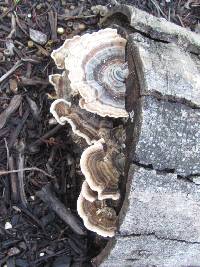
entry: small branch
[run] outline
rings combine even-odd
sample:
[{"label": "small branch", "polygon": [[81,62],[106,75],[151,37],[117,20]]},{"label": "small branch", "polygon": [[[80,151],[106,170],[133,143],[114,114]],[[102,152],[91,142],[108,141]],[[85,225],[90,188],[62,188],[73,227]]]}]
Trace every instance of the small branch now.
[{"label": "small branch", "polygon": [[8,39],[12,39],[13,35],[15,35],[16,31],[16,20],[14,14],[12,14],[11,19],[11,23],[12,27],[11,31],[7,37]]},{"label": "small branch", "polygon": [[160,12],[167,21],[168,18],[167,17],[160,7],[157,1],[155,0],[151,0],[152,4],[153,3],[157,10],[158,14],[158,16],[160,16]]},{"label": "small branch", "polygon": [[26,36],[30,36],[29,35],[26,31],[21,24],[21,23],[18,17],[18,15],[14,10],[15,19],[16,17],[16,22],[18,26],[21,30]]},{"label": "small branch", "polygon": [[27,202],[24,186],[24,170],[23,172],[24,166],[24,151],[25,145],[23,141],[21,140],[16,147],[16,148],[18,151],[19,152],[17,164],[19,169],[22,171],[18,172],[18,177],[19,193],[21,202],[23,205],[23,206],[27,208],[28,200]]},{"label": "small branch", "polygon": [[58,20],[66,20],[64,21],[71,20],[81,19],[94,18],[98,16],[96,15],[79,15],[75,16],[63,15],[58,15]]},{"label": "small branch", "polygon": [[73,214],[70,209],[65,207],[63,203],[53,194],[50,188],[50,184],[48,184],[41,189],[41,190],[36,192],[36,196],[38,196],[43,202],[47,204],[49,208],[50,208],[70,227],[73,231],[79,235],[86,235],[86,231],[84,229],[82,225],[76,216],[74,215]]},{"label": "small branch", "polygon": [[19,61],[17,61],[13,67],[3,75],[0,79],[0,83],[1,83],[13,73],[21,66],[23,65],[23,63],[20,59]]},{"label": "small branch", "polygon": [[6,17],[8,14],[9,13],[13,11],[13,9],[14,11],[17,5],[17,4],[18,3],[14,4],[12,8],[9,9],[4,13],[0,16],[0,21],[2,21],[4,17]]},{"label": "small branch", "polygon": [[21,66],[22,66],[24,62],[39,63],[37,60],[25,58],[25,59],[18,60],[13,67],[2,76],[0,78],[0,83],[1,83],[6,79],[12,74]]},{"label": "small branch", "polygon": [[0,129],[2,129],[5,125],[10,116],[18,109],[22,101],[22,96],[20,95],[15,95],[10,102],[8,106],[0,115]]},{"label": "small branch", "polygon": [[22,129],[30,113],[30,111],[28,108],[24,113],[21,120],[18,124],[16,128],[14,130],[10,135],[10,137],[8,143],[8,148],[11,149],[16,141],[20,133],[20,132]]},{"label": "small branch", "polygon": [[53,41],[57,40],[57,15],[55,11],[55,14],[52,10],[48,12],[49,23],[51,28],[51,38]]},{"label": "small branch", "polygon": [[53,178],[51,179],[55,179],[55,176],[53,176],[49,174],[43,170],[39,168],[35,167],[30,167],[26,168],[20,169],[8,171],[4,170],[0,171],[0,176],[6,175],[12,173],[16,173],[24,171],[37,171],[42,173],[48,177]]},{"label": "small branch", "polygon": [[[10,177],[11,193],[11,197],[13,201],[14,204],[18,203],[19,199],[18,184],[18,180],[17,176],[15,172],[11,172]],[[14,156],[10,156],[8,160],[8,163],[10,171],[13,171],[11,170],[15,169],[15,161],[13,157]]]}]

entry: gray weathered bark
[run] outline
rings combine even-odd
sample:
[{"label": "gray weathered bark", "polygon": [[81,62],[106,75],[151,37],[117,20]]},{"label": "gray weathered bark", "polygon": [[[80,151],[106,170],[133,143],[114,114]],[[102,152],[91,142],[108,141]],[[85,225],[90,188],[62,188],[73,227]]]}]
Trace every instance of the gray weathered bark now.
[{"label": "gray weathered bark", "polygon": [[199,74],[200,68],[200,61],[198,57],[193,55],[172,43],[168,43],[156,42],[148,38],[143,37],[141,34],[131,34],[129,38],[131,53],[134,57],[141,89],[140,94],[143,95],[154,95],[159,96],[159,95],[167,97],[172,100],[175,99],[183,100],[192,105],[199,107],[200,105],[200,78]]},{"label": "gray weathered bark", "polygon": [[[198,52],[200,47],[199,37],[175,25],[170,29],[168,24],[164,27],[165,22],[137,9],[124,6],[120,8],[117,6],[115,11],[127,14],[132,27],[148,34],[152,37],[170,42],[156,41],[137,33],[129,35],[127,51],[130,74],[127,81],[127,101],[126,106],[131,115],[129,126],[127,130],[127,151],[129,158],[130,168],[127,168],[128,174],[125,197],[119,217],[119,230],[115,238],[111,239],[104,250],[93,260],[94,264],[106,267],[118,266],[123,267],[129,266],[138,267],[163,267],[200,266],[200,189],[199,185],[200,177],[200,64],[199,56],[188,52]],[[187,42],[187,51],[178,45],[183,41]],[[177,34],[177,38],[172,38]]]},{"label": "gray weathered bark", "polygon": [[141,105],[142,109],[141,112],[142,120],[139,139],[136,146],[136,150],[132,151],[131,157],[134,162],[138,162],[147,166],[150,165],[156,170],[169,170],[184,177],[200,174],[200,117],[200,111],[196,109],[193,109],[184,104],[183,104],[161,100],[157,100],[156,98],[150,96],[141,98]]},{"label": "gray weathered bark", "polygon": [[126,209],[126,213],[121,218],[120,235],[124,236],[135,235],[150,235],[152,234],[161,239],[178,240],[188,242],[196,242],[200,244],[200,220],[197,219],[200,218],[200,188],[192,182],[186,180],[178,179],[176,174],[166,173],[161,174],[153,170],[133,165],[132,164],[129,173],[129,185],[130,183],[129,195],[124,206]]},{"label": "gray weathered bark", "polygon": [[120,266],[126,267],[131,266],[138,267],[147,266],[169,267],[176,266],[199,266],[200,258],[200,189],[193,183],[189,181],[178,179],[176,174],[167,173],[159,174],[154,170],[137,166],[132,164],[130,168],[127,190],[127,194],[120,217],[120,229],[115,241],[106,248],[104,252],[108,252],[108,248],[110,245],[110,252],[107,259],[103,262],[101,266],[109,267]]},{"label": "gray weathered bark", "polygon": [[174,240],[160,239],[153,235],[141,236],[128,236],[116,238],[116,243],[109,256],[109,260],[107,260],[100,266],[105,267],[174,267],[181,266],[188,267],[193,266],[198,267],[200,262],[199,253],[200,245],[195,243],[182,242]]},{"label": "gray weathered bark", "polygon": [[110,10],[107,16],[102,20],[105,21],[113,15],[117,14],[118,18],[120,14],[125,16],[129,23],[132,28],[142,33],[148,34],[151,38],[161,40],[168,42],[172,42],[184,47],[190,52],[199,53],[200,51],[200,36],[195,33],[188,30],[187,29],[177,25],[168,21],[164,18],[158,18],[154,16],[149,14],[146,12],[132,6],[126,5],[114,5]]}]

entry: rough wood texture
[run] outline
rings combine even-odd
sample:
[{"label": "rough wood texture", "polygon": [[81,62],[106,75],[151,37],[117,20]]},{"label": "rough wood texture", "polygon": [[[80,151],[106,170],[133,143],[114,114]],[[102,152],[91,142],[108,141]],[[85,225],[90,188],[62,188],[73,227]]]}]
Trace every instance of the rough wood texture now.
[{"label": "rough wood texture", "polygon": [[141,102],[141,125],[139,139],[136,145],[136,150],[132,152],[132,161],[147,165],[151,165],[155,170],[169,170],[184,177],[192,175],[198,175],[200,171],[200,111],[179,103],[162,100],[158,100],[155,98],[150,96],[148,97],[142,97]]},{"label": "rough wood texture", "polygon": [[160,239],[153,235],[133,236],[120,237],[116,238],[116,243],[109,256],[109,260],[107,260],[101,264],[101,267],[195,267],[199,267],[200,259],[200,244],[196,243],[181,242],[174,240]]},{"label": "rough wood texture", "polygon": [[200,136],[199,132],[200,126],[200,111],[199,107],[200,101],[200,76],[199,67],[200,63],[198,57],[185,52],[174,44],[166,44],[148,39],[136,33],[129,36],[129,48],[128,53],[134,56],[135,64],[140,86],[140,96],[148,95],[151,97],[140,97],[140,131],[137,143],[132,152],[132,160],[147,165],[151,165],[154,169],[175,171],[179,175],[184,176],[198,175],[200,172],[200,166],[199,162],[200,154]]},{"label": "rough wood texture", "polygon": [[[126,107],[130,114],[130,124],[127,131],[127,150],[129,154],[130,164],[125,199],[119,217],[119,231],[115,238],[109,241],[106,248],[94,260],[94,264],[106,267],[154,267],[179,267],[200,266],[200,189],[199,185],[200,177],[200,64],[198,56],[189,52],[195,52],[200,51],[200,40],[198,36],[162,19],[155,18],[148,14],[133,7],[116,6],[114,12],[122,13],[127,16],[132,27],[158,40],[149,39],[138,33],[130,34],[127,49],[127,55],[130,73],[127,83],[127,100]],[[176,44],[185,44],[187,51]],[[162,40],[171,42],[165,44]]]},{"label": "rough wood texture", "polygon": [[200,188],[195,184],[186,180],[178,179],[176,174],[167,173],[159,174],[154,170],[147,169],[133,165],[132,164],[129,173],[129,193],[127,198],[124,203],[124,207],[126,210],[126,214],[121,215],[120,235],[124,236],[135,235],[154,235],[158,238],[163,239],[177,240],[188,242],[196,242],[200,244]]},{"label": "rough wood texture", "polygon": [[199,73],[200,59],[196,56],[192,56],[190,53],[186,52],[175,44],[169,43],[156,42],[144,37],[139,33],[129,35],[130,48],[135,60],[137,69],[139,76],[139,80],[141,87],[141,95],[155,94],[167,97],[171,99],[178,98],[198,107],[200,106],[200,71]]},{"label": "rough wood texture", "polygon": [[164,267],[199,266],[200,258],[200,188],[192,182],[186,180],[178,179],[176,174],[165,173],[159,174],[153,170],[131,165],[129,175],[127,186],[127,193],[120,217],[120,229],[115,241],[111,240],[103,253],[107,253],[110,248],[110,254],[101,266],[109,267],[120,266],[147,267],[151,266]]},{"label": "rough wood texture", "polygon": [[158,18],[132,6],[126,5],[114,5],[111,9],[104,21],[117,13],[118,17],[120,14],[125,15],[131,27],[136,30],[146,34],[152,38],[155,39],[176,43],[191,52],[198,53],[200,52],[200,36],[197,34],[188,30],[187,29],[170,22],[163,18]]}]

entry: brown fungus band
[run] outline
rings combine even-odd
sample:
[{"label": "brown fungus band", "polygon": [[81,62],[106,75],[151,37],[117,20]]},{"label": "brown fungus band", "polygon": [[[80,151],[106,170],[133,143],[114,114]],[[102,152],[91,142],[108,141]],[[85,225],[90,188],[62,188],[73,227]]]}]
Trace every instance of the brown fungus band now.
[{"label": "brown fungus band", "polygon": [[86,180],[85,180],[82,185],[82,189],[81,192],[84,198],[89,201],[92,202],[98,199],[98,195],[97,192],[92,190],[89,186]]},{"label": "brown fungus band", "polygon": [[95,232],[100,235],[104,237],[110,237],[114,236],[116,230],[116,226],[117,216],[115,211],[113,208],[109,207],[105,204],[105,201],[96,200],[92,202],[89,201],[83,197],[82,192],[79,196],[77,203],[77,210],[79,215],[83,220],[85,227],[91,231]]},{"label": "brown fungus band", "polygon": [[112,128],[112,122],[101,118],[80,108],[79,106],[73,105],[69,102],[63,99],[58,99],[53,102],[51,106],[50,111],[58,122],[59,123],[64,125],[67,122],[71,125],[73,132],[79,136],[84,138],[88,144],[91,144],[97,141],[102,137],[106,135],[109,135],[109,133]]},{"label": "brown fungus band", "polygon": [[81,170],[84,175],[89,186],[93,191],[97,191],[99,200],[107,199],[109,198],[115,200],[119,199],[120,195],[118,191],[118,186],[120,173],[114,165],[113,160],[114,155],[112,150],[108,147],[105,148],[105,144],[102,139],[92,145],[83,152],[81,156],[80,163]]}]

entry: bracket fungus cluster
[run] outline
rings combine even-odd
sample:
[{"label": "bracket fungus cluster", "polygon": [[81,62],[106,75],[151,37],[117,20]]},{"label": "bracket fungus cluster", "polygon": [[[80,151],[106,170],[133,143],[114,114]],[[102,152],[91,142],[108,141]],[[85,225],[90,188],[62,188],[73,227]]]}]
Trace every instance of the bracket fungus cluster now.
[{"label": "bracket fungus cluster", "polygon": [[125,109],[125,80],[128,74],[128,68],[125,59],[125,50],[126,40],[119,35],[115,29],[108,28],[90,34],[88,33],[81,36],[76,36],[71,39],[67,39],[61,47],[53,51],[51,55],[55,62],[58,68],[63,70],[62,74],[53,74],[48,78],[55,88],[58,99],[53,102],[50,110],[58,123],[63,124],[67,122],[71,125],[73,132],[84,139],[89,146],[84,151],[81,156],[80,163],[81,171],[85,177],[77,204],[78,213],[83,220],[86,228],[99,234],[105,237],[115,235],[117,215],[113,207],[108,206],[107,199],[110,199],[109,204],[120,198],[118,186],[119,182],[120,172],[114,160],[120,152],[112,138],[113,123],[111,118],[120,118],[127,117],[128,113]]}]

